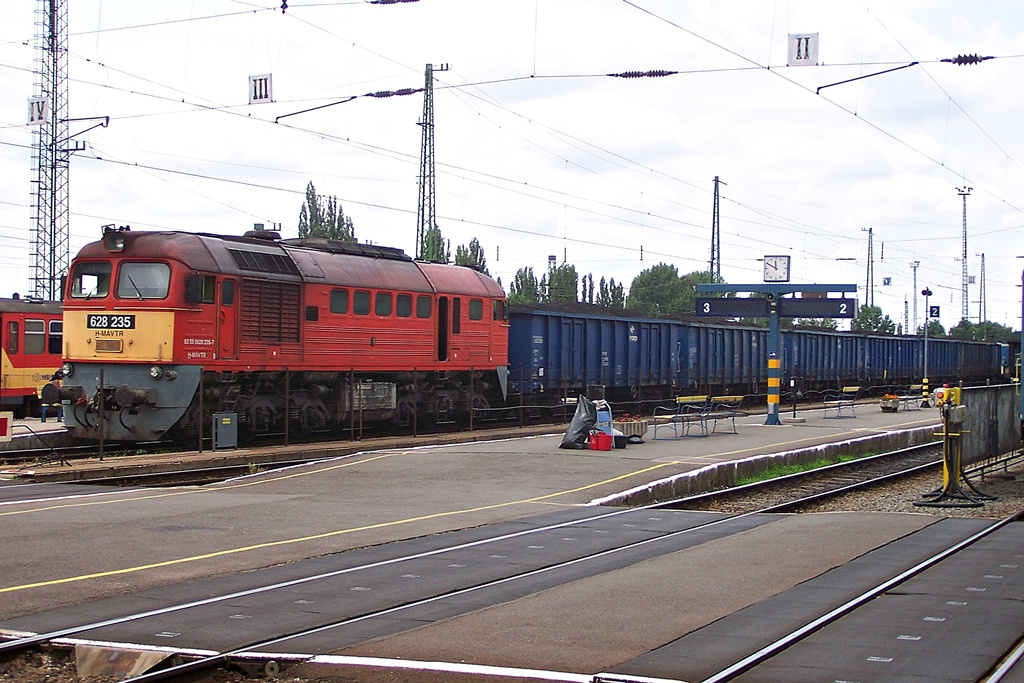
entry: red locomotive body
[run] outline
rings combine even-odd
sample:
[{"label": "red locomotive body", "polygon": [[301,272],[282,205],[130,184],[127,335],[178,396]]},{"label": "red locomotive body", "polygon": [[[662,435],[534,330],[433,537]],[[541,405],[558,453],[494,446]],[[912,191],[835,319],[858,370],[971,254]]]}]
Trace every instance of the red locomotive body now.
[{"label": "red locomotive body", "polygon": [[14,411],[18,417],[39,414],[39,392],[61,366],[62,340],[63,336],[61,306],[56,302],[45,302],[23,299],[0,299],[0,409]]},{"label": "red locomotive body", "polygon": [[249,232],[245,238],[176,232],[136,232],[106,231],[101,241],[85,246],[72,264],[65,301],[65,375],[63,396],[73,402],[64,419],[72,436],[118,440],[150,440],[172,432],[193,432],[215,412],[237,412],[242,432],[254,434],[283,431],[286,418],[294,430],[325,431],[353,424],[354,420],[411,423],[415,412],[423,420],[443,421],[483,409],[503,396],[506,376],[508,328],[505,296],[499,284],[471,268],[413,261],[400,250],[320,239],[280,240],[271,232]]}]

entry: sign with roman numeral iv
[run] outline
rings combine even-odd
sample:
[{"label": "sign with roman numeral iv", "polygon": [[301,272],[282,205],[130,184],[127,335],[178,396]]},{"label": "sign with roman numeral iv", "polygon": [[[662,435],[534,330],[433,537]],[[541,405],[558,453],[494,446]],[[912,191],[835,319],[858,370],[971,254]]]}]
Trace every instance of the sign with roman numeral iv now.
[{"label": "sign with roman numeral iv", "polygon": [[813,65],[818,65],[818,57],[819,33],[806,33],[804,34],[789,34],[788,39],[788,66]]},{"label": "sign with roman numeral iv", "polygon": [[48,98],[42,97],[33,97],[28,100],[28,125],[41,125],[49,119],[49,102]]},{"label": "sign with roman numeral iv", "polygon": [[273,102],[272,74],[263,74],[249,77],[249,104],[253,104]]}]

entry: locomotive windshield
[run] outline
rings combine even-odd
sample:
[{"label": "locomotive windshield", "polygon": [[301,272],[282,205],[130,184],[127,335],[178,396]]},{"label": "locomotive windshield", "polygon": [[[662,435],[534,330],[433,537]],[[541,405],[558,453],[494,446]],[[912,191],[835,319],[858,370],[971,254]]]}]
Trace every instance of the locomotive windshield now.
[{"label": "locomotive windshield", "polygon": [[90,298],[105,297],[109,292],[111,269],[111,263],[107,260],[97,262],[80,262],[76,263],[71,276],[71,282],[70,297],[75,298]]},{"label": "locomotive windshield", "polygon": [[170,275],[170,269],[168,265],[163,263],[123,263],[119,270],[116,294],[118,298],[151,299],[161,299],[166,297],[169,289]]}]

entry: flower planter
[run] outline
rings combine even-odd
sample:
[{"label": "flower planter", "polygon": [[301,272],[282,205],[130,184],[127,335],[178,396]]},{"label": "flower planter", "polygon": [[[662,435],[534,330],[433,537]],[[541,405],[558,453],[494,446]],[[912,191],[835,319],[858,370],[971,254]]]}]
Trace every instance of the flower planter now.
[{"label": "flower planter", "polygon": [[881,410],[884,412],[889,412],[893,413],[898,411],[900,404],[900,399],[882,399],[880,403]]},{"label": "flower planter", "polygon": [[638,436],[642,437],[646,433],[648,426],[648,421],[644,420],[637,420],[635,421],[617,421],[612,423],[612,427],[622,433],[625,437],[634,436]]}]

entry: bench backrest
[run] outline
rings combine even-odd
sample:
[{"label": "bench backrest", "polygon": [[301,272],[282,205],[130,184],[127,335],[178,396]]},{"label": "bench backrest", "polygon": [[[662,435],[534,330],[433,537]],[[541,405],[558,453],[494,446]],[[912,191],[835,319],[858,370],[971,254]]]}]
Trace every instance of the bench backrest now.
[{"label": "bench backrest", "polygon": [[739,405],[743,400],[744,396],[716,396],[711,399],[711,404],[724,405]]},{"label": "bench backrest", "polygon": [[860,390],[860,386],[848,386],[842,388],[842,392],[844,395],[849,394],[857,394]]},{"label": "bench backrest", "polygon": [[680,396],[676,397],[676,401],[677,405],[703,405],[707,403],[708,396],[704,395],[699,396]]}]

